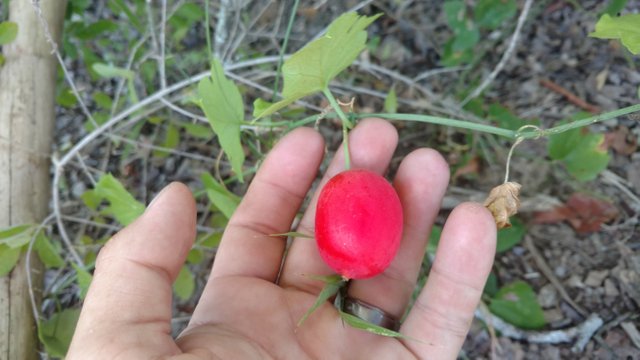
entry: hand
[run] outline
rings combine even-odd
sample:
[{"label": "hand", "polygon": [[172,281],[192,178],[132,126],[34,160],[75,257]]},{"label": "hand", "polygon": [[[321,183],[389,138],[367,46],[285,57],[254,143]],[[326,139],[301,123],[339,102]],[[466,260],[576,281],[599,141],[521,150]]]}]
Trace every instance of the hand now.
[{"label": "hand", "polygon": [[[312,239],[295,239],[279,272],[286,241],[267,235],[287,232],[315,177],[323,156],[324,144],[321,135],[309,128],[299,128],[282,138],[266,159],[225,231],[209,280],[187,328],[175,341],[170,334],[172,285],[195,238],[196,212],[191,192],[183,185],[175,183],[165,188],[137,221],[113,237],[99,253],[93,281],[86,299],[67,359],[254,359],[267,358],[290,359],[405,359],[409,358],[454,359],[460,351],[493,261],[496,237],[495,224],[489,212],[477,203],[460,204],[451,214],[445,226],[428,281],[399,331],[421,342],[383,337],[349,327],[343,323],[334,307],[326,302],[299,327],[295,324],[312,305],[323,285],[307,275],[327,275],[333,273],[321,260]],[[448,165],[436,151],[419,148],[407,156],[400,165],[394,183],[403,205],[405,228],[400,250],[389,268],[382,274],[371,279],[352,281],[348,295],[378,307],[396,318],[402,318],[414,289],[431,226],[438,212],[449,178]],[[382,174],[388,166],[398,141],[396,130],[384,120],[363,120],[350,134],[351,159],[354,168],[366,168]],[[298,232],[313,234],[315,196],[298,226]],[[340,149],[327,170],[323,182],[343,169],[343,155]]]}]

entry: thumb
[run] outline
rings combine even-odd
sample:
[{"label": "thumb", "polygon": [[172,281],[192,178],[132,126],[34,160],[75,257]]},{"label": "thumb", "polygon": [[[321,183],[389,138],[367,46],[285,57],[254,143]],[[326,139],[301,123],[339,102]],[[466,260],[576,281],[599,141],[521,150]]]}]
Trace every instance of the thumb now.
[{"label": "thumb", "polygon": [[170,330],[172,291],[172,284],[177,276],[195,237],[196,219],[196,210],[191,192],[184,184],[172,183],[161,191],[141,217],[117,234],[103,247],[98,256],[93,280],[86,298],[67,358],[109,358],[116,354],[131,358],[138,356],[146,357],[153,354],[176,354],[178,350],[171,337]]}]

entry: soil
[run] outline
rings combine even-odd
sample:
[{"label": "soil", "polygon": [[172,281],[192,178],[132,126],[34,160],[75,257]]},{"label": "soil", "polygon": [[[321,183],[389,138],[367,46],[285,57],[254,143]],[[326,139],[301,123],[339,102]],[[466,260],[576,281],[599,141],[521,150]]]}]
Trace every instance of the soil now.
[{"label": "soil", "polygon": [[[523,209],[518,216],[526,225],[525,241],[496,256],[494,269],[499,285],[522,279],[533,287],[548,323],[540,332],[561,331],[583,323],[589,315],[596,314],[604,321],[580,352],[571,351],[576,341],[561,344],[537,343],[500,336],[493,340],[488,329],[476,320],[461,353],[460,358],[539,359],[640,359],[640,344],[632,329],[640,326],[640,152],[637,147],[640,117],[635,113],[590,126],[592,132],[609,134],[609,168],[592,181],[580,182],[571,177],[562,164],[549,160],[546,139],[526,141],[515,150],[510,178],[522,184]],[[288,49],[298,49],[346,9],[363,4],[362,14],[385,13],[371,28],[370,37],[380,45],[364,52],[348,74],[340,76],[334,87],[343,100],[356,96],[356,110],[365,112],[382,111],[385,97],[370,96],[361,89],[386,94],[393,86],[398,96],[398,112],[428,114],[487,122],[458,105],[466,91],[476,87],[497,65],[505,51],[524,1],[518,0],[518,14],[496,30],[482,33],[472,66],[434,74],[414,83],[406,83],[426,72],[444,68],[440,65],[445,43],[452,34],[442,13],[443,1],[302,1],[293,29]],[[608,2],[588,1],[535,1],[513,54],[483,95],[481,105],[500,103],[521,119],[548,128],[586,109],[548,86],[548,81],[561,87],[591,107],[606,112],[638,103],[640,57],[630,55],[618,42],[587,37]],[[499,138],[438,126],[398,121],[401,142],[392,163],[391,176],[402,157],[413,149],[426,146],[438,149],[449,160],[454,176],[438,221],[441,225],[454,204],[469,200],[481,201],[491,188],[502,182],[510,142]],[[138,147],[136,152],[126,154],[116,138],[101,137],[83,153],[86,166],[118,173],[141,201],[147,201],[168,182],[178,179],[199,190],[199,174],[214,167],[219,150],[215,141],[207,143],[185,136],[176,150],[210,159],[193,158],[174,153],[164,158],[153,157],[151,148]],[[243,10],[242,22],[261,14],[229,62],[239,62],[250,49],[269,55],[277,54],[290,9],[275,5],[262,12],[265,0]],[[566,203],[575,192],[609,203],[616,209],[616,215],[591,231],[580,233],[567,220],[542,224],[535,222],[540,212],[547,212]],[[88,217],[77,197],[91,186],[78,165],[65,171],[66,188],[62,192],[65,214]],[[80,110],[60,108],[56,139],[58,151],[63,151],[85,135]],[[101,88],[108,93],[114,93],[114,82],[92,84],[81,64],[69,63],[77,82],[86,88]],[[342,139],[339,125],[328,121],[319,125],[332,152]],[[68,223],[74,234],[90,232],[93,238],[106,238],[115,230]],[[183,327],[194,304],[193,300],[176,304],[175,331]],[[206,252],[207,260],[195,267],[198,292],[202,288],[215,252]],[[142,131],[139,143],[156,144],[159,133],[148,125]],[[199,203],[200,226],[211,223],[207,203]],[[241,70],[237,75],[261,83],[261,70]],[[640,12],[639,0],[629,0],[622,13]],[[222,159],[219,173],[223,178],[229,174],[229,166]],[[265,95],[247,85],[247,98]],[[192,46],[204,43],[204,36],[193,33]],[[186,75],[177,72],[169,77],[170,83],[182,80]],[[78,300],[72,293],[61,302],[70,305]],[[327,105],[312,97],[307,101],[321,108]],[[112,131],[114,135],[125,136],[128,128]],[[249,161],[258,162],[260,157],[249,151]],[[382,67],[394,73],[381,73],[370,66]],[[231,189],[242,195],[244,184]],[[45,312],[53,309],[53,303],[45,304]],[[278,135],[260,134],[266,139]],[[207,70],[204,63],[197,71]]]}]

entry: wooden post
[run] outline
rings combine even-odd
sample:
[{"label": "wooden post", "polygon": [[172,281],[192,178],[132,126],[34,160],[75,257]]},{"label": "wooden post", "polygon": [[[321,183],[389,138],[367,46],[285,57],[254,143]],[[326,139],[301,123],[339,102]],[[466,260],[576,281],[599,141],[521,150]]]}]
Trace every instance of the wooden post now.
[{"label": "wooden post", "polygon": [[[10,21],[18,23],[18,35],[15,41],[2,48],[6,61],[0,72],[0,228],[20,224],[41,222],[48,212],[50,181],[49,173],[52,132],[55,119],[54,105],[57,62],[51,51],[51,46],[46,41],[42,25],[30,0],[11,0],[9,4]],[[10,274],[0,279],[0,359],[37,359],[37,338],[26,278],[25,259],[24,255]],[[66,0],[41,0],[42,13],[55,42],[59,40],[66,8]],[[35,276],[42,273],[41,264],[31,271]],[[35,286],[40,287],[40,281],[36,281]]]}]

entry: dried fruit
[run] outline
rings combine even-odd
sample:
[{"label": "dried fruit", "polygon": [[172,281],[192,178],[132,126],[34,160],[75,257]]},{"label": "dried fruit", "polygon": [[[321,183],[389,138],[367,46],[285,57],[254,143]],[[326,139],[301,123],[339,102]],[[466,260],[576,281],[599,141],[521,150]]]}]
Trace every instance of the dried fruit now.
[{"label": "dried fruit", "polygon": [[401,240],[403,224],[403,213],[399,197],[393,188],[382,176],[367,170],[347,170],[330,179],[321,191],[316,209],[315,232],[318,249],[324,261],[345,279],[360,279],[372,277],[384,271],[394,258]]},{"label": "dried fruit", "polygon": [[492,214],[495,220],[498,229],[506,228],[511,226],[509,219],[509,217],[516,214],[520,205],[519,196],[521,185],[514,182],[505,182],[503,184],[493,188],[484,203],[484,206],[488,208]]}]

